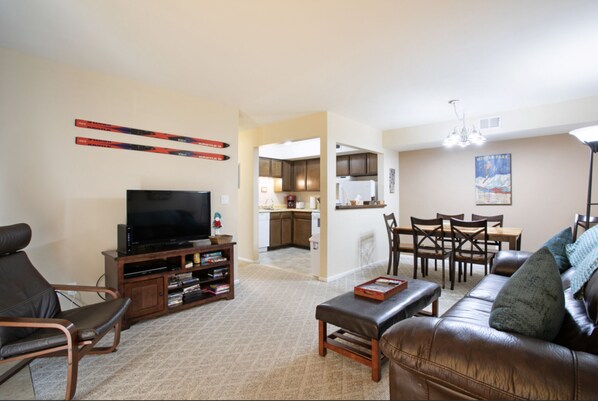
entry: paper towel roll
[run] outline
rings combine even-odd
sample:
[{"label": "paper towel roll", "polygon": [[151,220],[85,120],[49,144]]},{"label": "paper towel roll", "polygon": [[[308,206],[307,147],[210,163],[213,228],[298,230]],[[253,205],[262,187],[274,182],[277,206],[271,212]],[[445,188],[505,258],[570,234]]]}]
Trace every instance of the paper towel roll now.
[{"label": "paper towel roll", "polygon": [[314,196],[310,196],[310,201],[309,205],[310,209],[316,209],[316,198]]}]

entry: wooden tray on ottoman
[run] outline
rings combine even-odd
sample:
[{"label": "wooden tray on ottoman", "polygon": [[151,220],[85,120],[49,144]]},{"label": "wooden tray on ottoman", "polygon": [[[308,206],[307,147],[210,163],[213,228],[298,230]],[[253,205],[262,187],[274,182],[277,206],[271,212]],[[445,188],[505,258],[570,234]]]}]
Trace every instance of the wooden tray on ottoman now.
[{"label": "wooden tray on ottoman", "polygon": [[[390,277],[381,276],[354,287],[354,295],[375,299],[381,301],[388,299],[408,286],[408,281]],[[398,284],[379,284],[375,282],[380,279],[390,280]]]}]

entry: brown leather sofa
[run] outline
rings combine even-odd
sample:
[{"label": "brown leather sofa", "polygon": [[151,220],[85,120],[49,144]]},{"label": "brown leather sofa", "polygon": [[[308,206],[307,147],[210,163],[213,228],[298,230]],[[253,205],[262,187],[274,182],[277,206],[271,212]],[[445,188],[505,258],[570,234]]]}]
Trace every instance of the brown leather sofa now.
[{"label": "brown leather sofa", "polygon": [[561,276],[565,290],[566,314],[562,329],[556,339],[552,342],[497,330],[489,327],[489,317],[495,297],[509,277],[532,253],[506,250],[497,253],[491,273],[484,277],[476,287],[440,317],[416,317],[399,322],[386,331],[380,341],[381,350],[390,359],[390,398],[394,400],[435,399],[522,399],[567,400],[598,399],[598,332],[596,325],[598,318],[598,274],[594,274],[586,286],[584,300],[573,299],[569,286],[570,269]]}]

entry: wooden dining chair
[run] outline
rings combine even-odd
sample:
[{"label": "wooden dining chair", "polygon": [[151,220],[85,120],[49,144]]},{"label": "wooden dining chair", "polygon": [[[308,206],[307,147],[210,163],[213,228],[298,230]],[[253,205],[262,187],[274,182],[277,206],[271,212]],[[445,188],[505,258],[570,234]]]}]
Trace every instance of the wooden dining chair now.
[{"label": "wooden dining chair", "polygon": [[[472,220],[484,220],[484,219],[488,221],[488,227],[503,227],[504,215],[500,214],[501,215],[495,215],[487,216],[475,214],[472,213]],[[490,246],[489,251],[495,253],[502,249],[502,241],[489,241],[488,244]]]},{"label": "wooden dining chair", "polygon": [[463,274],[463,281],[466,282],[467,272],[467,264],[471,265],[475,264],[484,266],[484,274],[487,275],[488,271],[488,266],[494,254],[488,252],[488,220],[478,220],[468,221],[451,218],[450,223],[452,246],[452,253],[453,263],[458,263],[458,279],[459,283]]},{"label": "wooden dining chair", "polygon": [[411,223],[413,235],[414,257],[414,279],[417,279],[418,264],[418,260],[421,260],[421,270],[422,276],[426,276],[428,272],[428,262],[431,258],[436,261],[442,260],[442,288],[445,288],[445,260],[449,258],[449,278],[451,282],[451,289],[454,289],[454,264],[451,257],[452,251],[445,245],[445,235],[444,226],[442,218],[430,219],[424,219],[411,217]]},{"label": "wooden dining chair", "polygon": [[394,213],[383,214],[384,219],[387,230],[389,253],[387,274],[390,274],[392,269],[394,275],[397,275],[398,266],[400,261],[400,256],[401,252],[410,253],[414,253],[413,244],[405,243],[400,243],[400,236],[396,234],[396,243],[393,242],[395,237],[393,234],[393,229],[397,227],[397,222]]},{"label": "wooden dining chair", "polygon": [[435,217],[440,218],[444,221],[448,223],[450,219],[450,218],[454,218],[463,220],[464,218],[464,213],[458,214],[447,214],[437,213]]},{"label": "wooden dining chair", "polygon": [[[576,214],[575,215],[573,227],[573,237],[572,235],[573,242],[575,242],[577,238],[578,234],[578,228],[580,228],[584,230],[586,229],[586,215]],[[597,224],[598,224],[598,217],[593,216],[589,216],[589,223],[590,227],[592,227]]]}]

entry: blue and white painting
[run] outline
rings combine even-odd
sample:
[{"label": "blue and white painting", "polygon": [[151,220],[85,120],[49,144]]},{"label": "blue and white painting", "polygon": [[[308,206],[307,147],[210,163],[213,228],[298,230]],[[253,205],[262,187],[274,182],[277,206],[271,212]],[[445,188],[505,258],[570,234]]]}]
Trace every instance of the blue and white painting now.
[{"label": "blue and white painting", "polygon": [[495,154],[497,155],[477,156],[475,159],[475,169],[476,205],[510,205],[512,198],[511,175],[511,154]]}]

